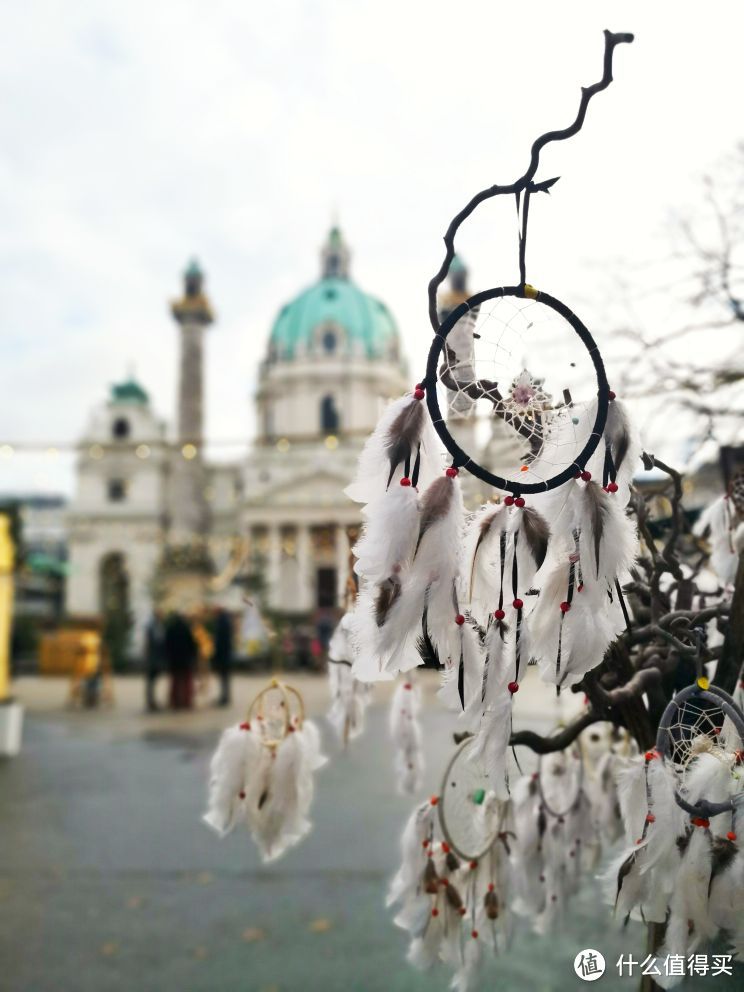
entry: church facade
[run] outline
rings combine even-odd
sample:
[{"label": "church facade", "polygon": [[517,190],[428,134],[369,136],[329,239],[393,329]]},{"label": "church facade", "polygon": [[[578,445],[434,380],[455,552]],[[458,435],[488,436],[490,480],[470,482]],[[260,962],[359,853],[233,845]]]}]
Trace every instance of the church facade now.
[{"label": "church facade", "polygon": [[243,464],[210,463],[203,455],[203,374],[207,328],[214,321],[201,270],[193,263],[185,273],[183,296],[170,307],[180,333],[180,363],[176,418],[172,428],[157,415],[144,388],[132,379],[114,386],[107,401],[94,410],[78,446],[76,492],[68,514],[70,571],[65,603],[70,616],[101,616],[113,599],[123,600],[134,622],[133,651],[141,652],[144,628],[155,603],[188,609],[188,576],[199,580],[190,589],[218,595],[238,606],[242,596],[234,582],[248,569],[261,571],[264,604],[277,612],[315,616],[341,606],[347,578],[350,546],[361,522],[359,507],[344,496],[362,446],[385,404],[411,386],[395,320],[384,303],[360,289],[351,278],[349,250],[339,229],[333,227],[322,249],[320,278],[283,307],[274,322],[260,369],[256,398],[258,433]]}]

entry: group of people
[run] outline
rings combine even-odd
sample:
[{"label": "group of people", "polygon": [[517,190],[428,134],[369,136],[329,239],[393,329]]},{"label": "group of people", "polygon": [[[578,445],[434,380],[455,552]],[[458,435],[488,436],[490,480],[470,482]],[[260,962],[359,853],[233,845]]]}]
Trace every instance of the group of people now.
[{"label": "group of people", "polygon": [[167,615],[160,609],[155,610],[147,626],[145,672],[146,709],[152,713],[160,708],[156,696],[156,684],[162,674],[167,673],[169,677],[168,705],[174,709],[193,709],[195,690],[199,680],[206,687],[210,667],[219,680],[219,693],[214,705],[228,706],[231,700],[230,684],[233,656],[233,621],[231,616],[221,605],[200,611],[185,614],[173,611]]}]

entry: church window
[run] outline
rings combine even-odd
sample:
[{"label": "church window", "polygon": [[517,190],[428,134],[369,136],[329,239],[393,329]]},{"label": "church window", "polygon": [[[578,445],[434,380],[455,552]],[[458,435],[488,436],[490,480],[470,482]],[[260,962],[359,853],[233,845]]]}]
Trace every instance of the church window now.
[{"label": "church window", "polygon": [[322,340],[324,350],[328,353],[333,353],[336,349],[337,341],[335,333],[329,330],[324,333]]},{"label": "church window", "polygon": [[333,395],[326,395],[321,401],[320,413],[321,425],[321,431],[326,434],[334,434],[338,432],[340,424],[340,419]]},{"label": "church window", "polygon": [[109,479],[107,486],[108,502],[123,502],[126,498],[126,492],[127,488],[125,480],[120,479]]},{"label": "church window", "polygon": [[115,419],[112,425],[112,436],[118,440],[123,440],[130,436],[130,425],[129,420],[123,417],[120,417]]}]

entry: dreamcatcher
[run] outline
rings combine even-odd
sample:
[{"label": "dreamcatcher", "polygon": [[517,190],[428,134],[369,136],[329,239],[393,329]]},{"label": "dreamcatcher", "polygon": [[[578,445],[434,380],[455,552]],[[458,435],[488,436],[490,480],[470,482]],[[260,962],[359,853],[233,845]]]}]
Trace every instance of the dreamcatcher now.
[{"label": "dreamcatcher", "polygon": [[734,583],[740,555],[744,552],[744,472],[740,471],[733,477],[726,494],[715,500],[701,515],[694,527],[694,532],[701,537],[707,537],[711,546],[710,564],[713,570],[723,585],[730,585]]},{"label": "dreamcatcher", "polygon": [[398,790],[401,794],[408,795],[414,794],[420,787],[424,769],[422,738],[422,731],[419,719],[421,703],[420,690],[410,676],[398,683],[392,698],[390,708],[390,735],[395,750],[394,761],[394,769]]},{"label": "dreamcatcher", "polygon": [[251,704],[245,722],[224,731],[211,761],[208,808],[203,820],[221,836],[226,836],[241,822],[249,829],[265,861],[276,859],[306,836],[311,826],[308,816],[314,792],[313,774],[327,761],[320,751],[320,738],[315,724],[305,719],[302,699],[297,690],[273,678],[271,683],[258,694]]},{"label": "dreamcatcher", "polygon": [[327,716],[330,723],[344,747],[362,732],[364,725],[364,715],[370,700],[372,688],[370,684],[356,679],[352,671],[354,652],[353,642],[350,635],[351,617],[349,610],[356,594],[356,584],[351,573],[347,582],[346,601],[346,610],[333,633],[329,644],[328,655],[328,672],[331,703]]},{"label": "dreamcatcher", "polygon": [[[610,84],[613,49],[633,36],[605,33],[604,77],[583,91],[578,115],[571,127],[544,135],[534,143],[528,172],[509,186],[494,186],[478,194],[453,220],[445,236],[447,257],[429,286],[429,312],[435,332],[424,377],[413,391],[389,407],[362,452],[356,480],[346,493],[364,504],[365,528],[354,550],[360,587],[351,625],[357,679],[375,680],[408,671],[424,658],[443,668],[442,700],[463,715],[464,724],[478,735],[473,757],[487,766],[493,792],[507,796],[506,763],[513,700],[527,662],[538,661],[543,678],[559,687],[572,684],[601,662],[610,643],[631,622],[621,585],[636,553],[637,535],[626,513],[631,479],[640,446],[625,409],[609,387],[601,357],[590,331],[564,303],[526,282],[526,239],[530,197],[551,188],[556,180],[535,182],[541,149],[549,142],[568,138],[581,128],[590,98]],[[454,238],[461,224],[484,199],[513,194],[520,217],[519,284],[487,290],[462,302],[439,324],[435,297],[454,256]],[[497,474],[479,462],[476,451],[465,452],[451,432],[440,405],[440,391],[458,415],[482,408],[520,441],[523,457]],[[503,498],[466,517],[458,475],[463,469],[502,492]],[[445,469],[438,452],[435,433],[451,458]]]},{"label": "dreamcatcher", "polygon": [[517,774],[510,798],[500,799],[493,790],[490,776],[475,758],[477,740],[468,735],[452,754],[442,778],[439,794],[414,809],[402,838],[402,862],[389,890],[388,904],[398,910],[394,921],[411,935],[409,961],[425,969],[441,961],[454,971],[453,988],[463,992],[472,986],[485,951],[499,954],[508,947],[520,916],[538,933],[552,931],[565,916],[568,901],[577,891],[582,875],[595,870],[602,844],[612,840],[601,835],[599,811],[586,787],[588,762],[584,758],[585,745],[578,742],[567,751],[543,756],[534,774]]},{"label": "dreamcatcher", "polygon": [[443,777],[439,795],[418,806],[409,820],[402,837],[402,864],[390,887],[388,905],[397,908],[396,924],[410,933],[409,961],[425,969],[441,961],[454,971],[453,988],[465,992],[475,976],[485,947],[498,952],[507,946],[512,934],[510,842],[514,835],[510,802],[500,800],[489,787],[488,779],[469,758],[474,739],[468,738],[455,750]]},{"label": "dreamcatcher", "polygon": [[[740,946],[744,941],[741,911],[744,907],[744,866],[737,838],[744,795],[744,716],[730,696],[700,676],[695,685],[680,691],[668,705],[661,720],[655,748],[637,760],[620,778],[620,798],[627,839],[632,844],[611,867],[607,876],[617,914],[624,918],[636,913],[649,922],[667,922],[666,943],[660,954],[691,954],[723,930]],[[659,983],[667,987],[675,982],[666,978]]]}]

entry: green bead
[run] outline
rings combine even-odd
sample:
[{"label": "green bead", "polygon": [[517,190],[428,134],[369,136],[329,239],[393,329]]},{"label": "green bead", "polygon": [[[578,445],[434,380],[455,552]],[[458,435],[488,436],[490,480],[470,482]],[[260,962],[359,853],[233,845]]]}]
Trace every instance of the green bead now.
[{"label": "green bead", "polygon": [[474,791],[472,798],[474,803],[478,805],[482,804],[484,800],[485,796],[485,790],[481,788]]}]

